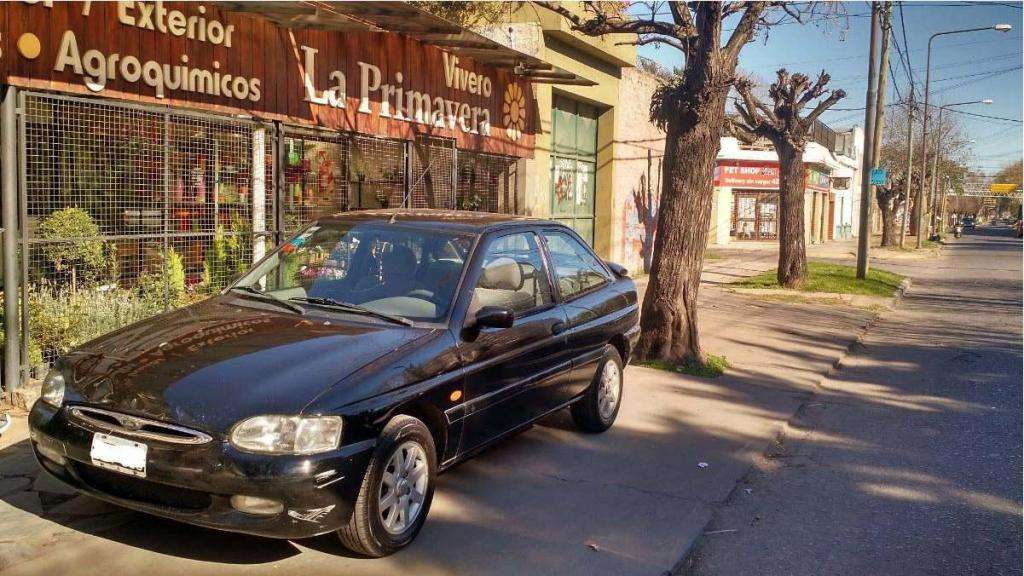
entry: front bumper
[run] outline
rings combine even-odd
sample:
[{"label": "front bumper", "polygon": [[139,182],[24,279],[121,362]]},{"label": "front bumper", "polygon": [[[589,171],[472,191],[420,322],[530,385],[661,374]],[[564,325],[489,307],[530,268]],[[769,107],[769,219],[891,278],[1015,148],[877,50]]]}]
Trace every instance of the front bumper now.
[{"label": "front bumper", "polygon": [[[67,409],[57,410],[37,400],[29,416],[33,450],[42,468],[61,481],[91,496],[128,508],[204,527],[276,538],[292,539],[309,537],[333,531],[347,523],[376,443],[370,440],[344,446],[333,452],[307,456],[273,456],[244,453],[219,440],[192,446],[146,441],[148,448],[145,479],[92,465],[90,450],[94,433],[106,431],[67,417]],[[256,515],[239,511],[232,507],[230,500],[234,494],[274,499],[283,503],[285,511],[272,516]]]}]

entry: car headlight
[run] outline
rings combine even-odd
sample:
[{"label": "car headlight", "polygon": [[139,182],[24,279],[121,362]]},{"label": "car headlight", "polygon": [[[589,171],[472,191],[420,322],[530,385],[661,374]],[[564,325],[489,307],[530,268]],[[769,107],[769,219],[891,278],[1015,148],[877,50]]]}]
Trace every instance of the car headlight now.
[{"label": "car headlight", "polygon": [[63,402],[65,391],[65,381],[62,373],[56,369],[51,369],[44,380],[41,389],[41,394],[40,398],[46,403],[56,408],[60,408]]},{"label": "car headlight", "polygon": [[239,422],[233,428],[230,435],[230,443],[243,451],[274,454],[312,454],[334,450],[339,446],[342,432],[342,418],[335,416],[297,416],[263,415],[249,418]]}]

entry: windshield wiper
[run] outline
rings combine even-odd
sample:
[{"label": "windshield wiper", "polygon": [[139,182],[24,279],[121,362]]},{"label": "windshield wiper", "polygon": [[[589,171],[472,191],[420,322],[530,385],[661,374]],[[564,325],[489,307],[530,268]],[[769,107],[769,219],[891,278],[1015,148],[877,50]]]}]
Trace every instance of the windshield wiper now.
[{"label": "windshield wiper", "polygon": [[332,308],[369,316],[405,326],[413,326],[413,322],[410,320],[401,316],[392,315],[354,304],[323,297],[294,297],[289,300],[302,302],[326,308]]},{"label": "windshield wiper", "polygon": [[230,286],[229,290],[243,293],[261,301],[277,304],[286,308],[300,315],[304,315],[305,311],[302,307],[291,303],[264,292],[254,286],[247,285]]}]

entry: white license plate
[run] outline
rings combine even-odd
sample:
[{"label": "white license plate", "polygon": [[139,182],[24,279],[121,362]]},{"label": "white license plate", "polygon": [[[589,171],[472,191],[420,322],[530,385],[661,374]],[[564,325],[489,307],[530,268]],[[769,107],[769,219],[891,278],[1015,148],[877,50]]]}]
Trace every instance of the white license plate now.
[{"label": "white license plate", "polygon": [[139,477],[145,477],[148,446],[144,443],[96,432],[93,437],[90,454],[92,464],[98,467],[109,469]]}]

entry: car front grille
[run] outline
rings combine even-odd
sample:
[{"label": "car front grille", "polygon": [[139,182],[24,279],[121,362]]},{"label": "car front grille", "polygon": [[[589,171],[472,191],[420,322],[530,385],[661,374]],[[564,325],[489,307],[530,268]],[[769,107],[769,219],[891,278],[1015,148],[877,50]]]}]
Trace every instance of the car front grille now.
[{"label": "car front grille", "polygon": [[99,408],[83,406],[74,406],[69,410],[72,418],[104,430],[130,436],[177,444],[187,444],[192,445],[203,444],[213,440],[211,436],[202,432],[185,427]]},{"label": "car front grille", "polygon": [[76,462],[75,470],[83,482],[88,486],[100,492],[123,499],[153,505],[187,511],[197,511],[207,509],[212,503],[211,495],[205,492],[158,483]]}]

